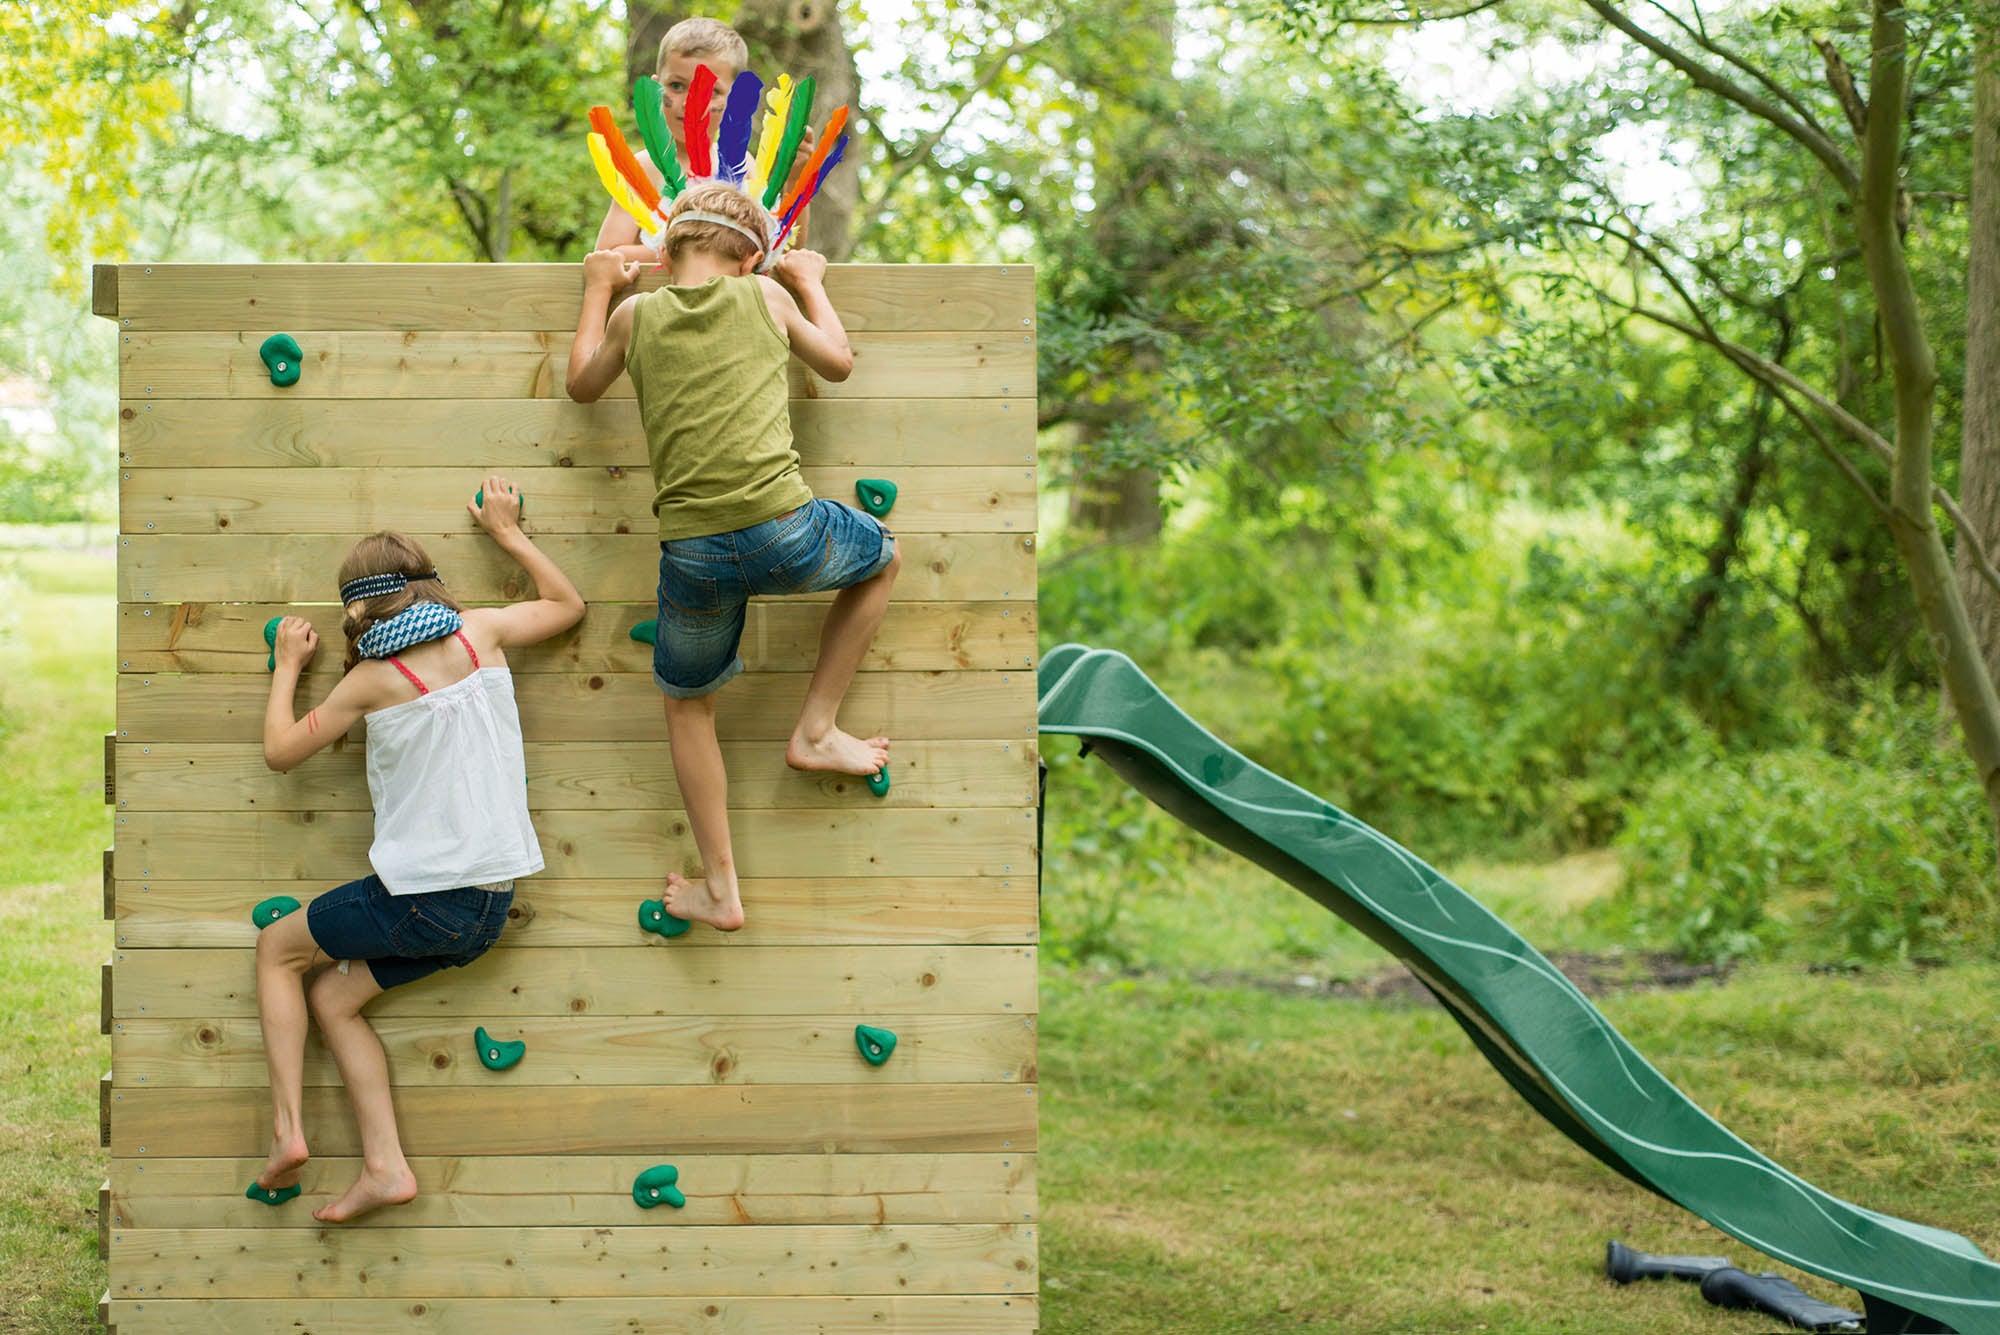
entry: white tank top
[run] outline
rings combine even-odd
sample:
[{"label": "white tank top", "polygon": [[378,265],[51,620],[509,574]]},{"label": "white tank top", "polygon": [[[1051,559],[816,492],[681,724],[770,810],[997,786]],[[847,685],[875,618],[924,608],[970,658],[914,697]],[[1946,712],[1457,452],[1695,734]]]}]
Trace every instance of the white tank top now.
[{"label": "white tank top", "polygon": [[365,714],[367,773],[375,817],[370,863],[391,895],[417,894],[503,881],[540,872],[545,865],[527,807],[523,740],[509,671],[503,667],[481,667],[448,686],[429,691],[398,663],[394,664],[425,692],[416,699]]}]

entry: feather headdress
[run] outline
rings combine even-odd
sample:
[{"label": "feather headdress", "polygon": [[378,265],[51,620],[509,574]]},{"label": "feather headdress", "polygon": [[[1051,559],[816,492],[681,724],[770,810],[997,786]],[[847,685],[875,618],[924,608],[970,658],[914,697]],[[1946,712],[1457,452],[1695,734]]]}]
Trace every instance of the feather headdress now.
[{"label": "feather headdress", "polygon": [[[797,161],[813,106],[814,80],[782,76],[768,89],[754,73],[745,71],[735,79],[719,117],[712,114],[716,75],[704,64],[698,67],[684,104],[683,124],[689,172],[682,172],[662,106],[663,92],[656,79],[644,76],[634,83],[633,108],[639,134],[649,155],[665,180],[664,190],[657,187],[630,148],[606,106],[591,107],[588,146],[595,171],[614,203],[638,224],[643,242],[656,250],[663,243],[672,201],[692,185],[716,182],[734,187],[758,202],[765,223],[759,272],[769,268],[781,253],[800,215],[845,153],[849,107],[842,105],[832,114],[810,157]],[[764,127],[752,154],[753,124],[761,103]]]}]

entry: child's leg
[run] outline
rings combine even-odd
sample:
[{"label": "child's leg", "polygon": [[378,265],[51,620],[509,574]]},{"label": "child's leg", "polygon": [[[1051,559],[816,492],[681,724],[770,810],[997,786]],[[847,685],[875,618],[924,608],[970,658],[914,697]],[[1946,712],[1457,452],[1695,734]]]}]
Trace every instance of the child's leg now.
[{"label": "child's leg", "polygon": [[702,922],[726,931],[738,930],[744,922],[728,822],[726,771],[715,727],[714,694],[688,699],[666,697],[665,705],[672,759],[683,802],[705,869],[705,881],[691,884],[677,874],[670,874],[664,902],[668,912],[675,917]]},{"label": "child's leg", "polygon": [[337,1065],[355,1113],[362,1140],[363,1169],[357,1179],[339,1199],[314,1211],[314,1217],[324,1222],[345,1222],[378,1207],[406,1202],[416,1196],[416,1181],[403,1153],[395,1120],[385,1051],[370,1024],[358,1014],[363,1006],[382,991],[366,964],[356,960],[347,974],[329,968],[315,979],[310,990],[312,1010]]},{"label": "child's leg", "polygon": [[835,717],[855,674],[871,646],[885,614],[902,559],[899,546],[886,566],[873,576],[839,592],[823,625],[818,659],[795,730],[787,746],[786,760],[793,768],[871,775],[888,763],[888,740],[882,736],[861,740],[838,729]]},{"label": "child's leg", "polygon": [[264,928],[257,939],[256,964],[258,1007],[273,1101],[273,1138],[267,1165],[255,1181],[266,1189],[294,1185],[309,1154],[302,1126],[302,1088],[303,1053],[308,1023],[303,977],[319,954],[304,911],[296,911]]}]

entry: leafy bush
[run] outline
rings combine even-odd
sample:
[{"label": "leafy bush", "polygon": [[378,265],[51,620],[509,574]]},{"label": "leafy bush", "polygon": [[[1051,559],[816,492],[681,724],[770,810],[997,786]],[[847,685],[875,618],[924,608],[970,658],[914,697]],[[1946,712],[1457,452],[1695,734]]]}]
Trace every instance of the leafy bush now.
[{"label": "leafy bush", "polygon": [[1818,748],[1795,748],[1744,758],[1708,757],[1667,774],[1634,808],[1619,841],[1627,868],[1626,885],[1605,910],[1609,920],[1645,937],[1670,939],[1690,958],[1708,960],[1787,953],[1856,962],[1914,958],[1994,938],[1993,846],[1990,820],[1975,772],[1951,736],[1939,740],[1936,698],[1924,693],[1899,699],[1886,687],[1872,687]]}]

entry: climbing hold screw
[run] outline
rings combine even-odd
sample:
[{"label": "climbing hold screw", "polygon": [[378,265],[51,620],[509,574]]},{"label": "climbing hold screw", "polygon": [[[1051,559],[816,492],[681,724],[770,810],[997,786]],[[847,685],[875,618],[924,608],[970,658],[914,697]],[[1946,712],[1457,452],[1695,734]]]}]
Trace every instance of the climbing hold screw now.
[{"label": "climbing hold screw", "polygon": [[295,384],[301,377],[303,352],[298,343],[288,334],[278,333],[265,339],[259,349],[259,356],[267,367],[271,383],[276,386],[285,387]]},{"label": "climbing hold screw", "polygon": [[488,1070],[499,1071],[507,1070],[520,1062],[526,1050],[525,1041],[513,1041],[503,1042],[491,1039],[482,1025],[475,1030],[475,1040],[480,1061]]},{"label": "climbing hold screw", "polygon": [[633,1200],[642,1208],[651,1209],[663,1202],[675,1208],[683,1208],[686,1202],[684,1194],[677,1188],[678,1170],[674,1165],[664,1164],[645,1170],[636,1177],[632,1189]]},{"label": "climbing hold screw", "polygon": [[891,779],[889,770],[886,765],[874,773],[866,776],[866,783],[871,792],[877,797],[886,796],[891,787]]},{"label": "climbing hold screw", "polygon": [[267,660],[267,671],[275,671],[275,641],[278,629],[283,617],[272,617],[265,625],[263,629],[263,637],[270,650]]},{"label": "climbing hold screw", "polygon": [[682,936],[689,930],[691,923],[687,920],[676,917],[667,912],[663,900],[649,899],[642,902],[638,912],[638,922],[641,929],[666,938]]},{"label": "climbing hold screw", "polygon": [[897,1034],[886,1029],[865,1025],[857,1025],[855,1031],[855,1041],[860,1054],[870,1065],[879,1066],[885,1063],[893,1052],[897,1043]]},{"label": "climbing hold screw", "polygon": [[280,1188],[265,1188],[253,1182],[246,1190],[245,1198],[271,1206],[280,1205],[300,1196],[302,1189],[299,1183]]},{"label": "climbing hold screw", "polygon": [[856,494],[862,508],[877,518],[885,517],[894,506],[897,498],[897,487],[894,482],[883,479],[861,479],[856,482]]},{"label": "climbing hold screw", "polygon": [[636,642],[652,645],[657,644],[657,620],[647,620],[636,623],[628,632],[629,638]]},{"label": "climbing hold screw", "polygon": [[293,897],[281,895],[265,899],[254,907],[251,915],[253,923],[261,930],[300,908],[300,901]]}]

